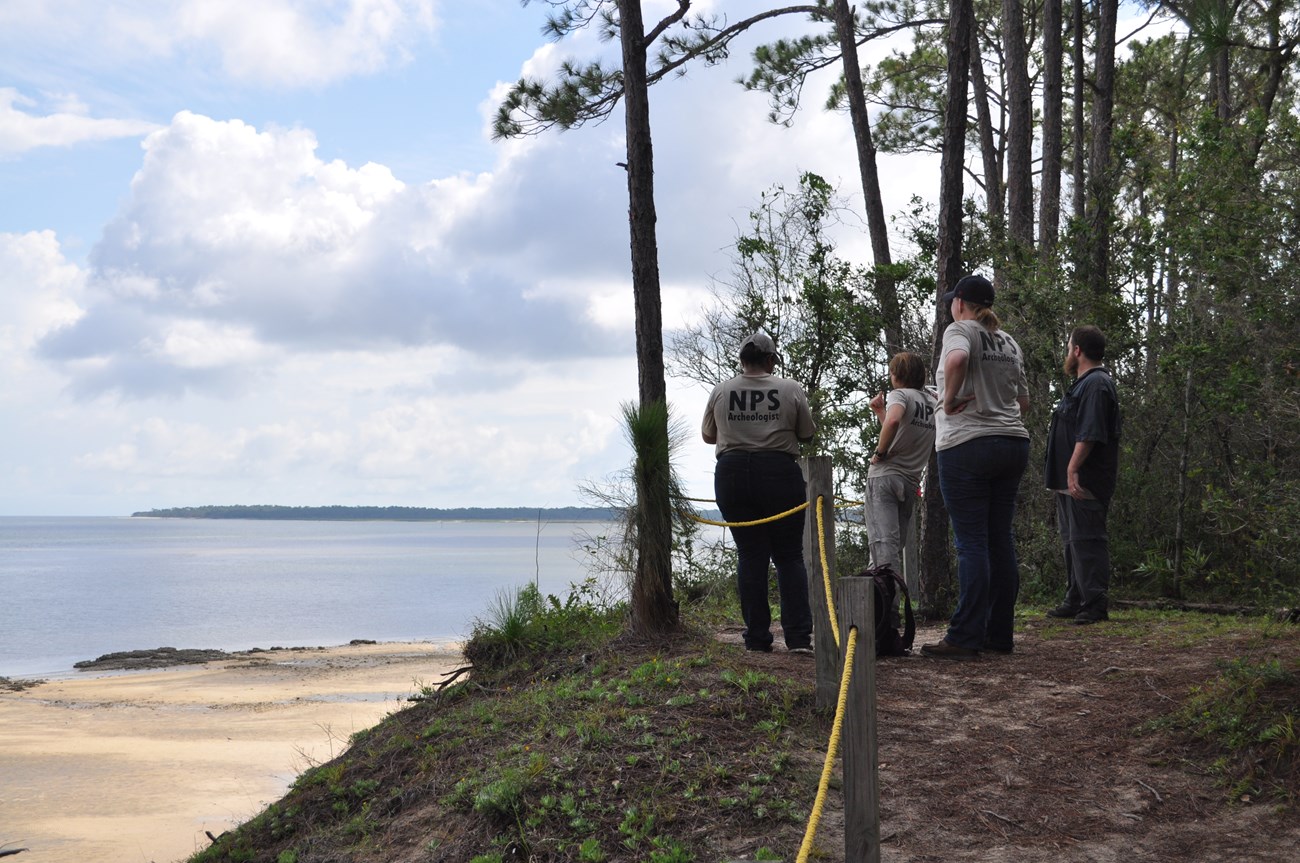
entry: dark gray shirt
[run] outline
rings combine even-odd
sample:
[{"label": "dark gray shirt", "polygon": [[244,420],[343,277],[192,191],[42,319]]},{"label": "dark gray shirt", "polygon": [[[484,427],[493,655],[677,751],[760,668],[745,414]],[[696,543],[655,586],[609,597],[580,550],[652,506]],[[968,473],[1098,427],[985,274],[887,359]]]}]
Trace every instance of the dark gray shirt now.
[{"label": "dark gray shirt", "polygon": [[1098,499],[1107,501],[1113,496],[1117,477],[1121,418],[1116,387],[1108,371],[1100,367],[1090,370],[1076,380],[1058,403],[1052,416],[1047,445],[1045,472],[1046,488],[1065,491],[1068,487],[1067,470],[1076,442],[1092,442],[1094,447],[1080,469],[1080,485]]}]

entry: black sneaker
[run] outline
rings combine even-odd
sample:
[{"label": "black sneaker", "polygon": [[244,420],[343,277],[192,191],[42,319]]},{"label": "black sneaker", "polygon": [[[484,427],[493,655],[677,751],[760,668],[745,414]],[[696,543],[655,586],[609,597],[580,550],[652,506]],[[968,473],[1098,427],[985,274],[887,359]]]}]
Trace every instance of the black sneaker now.
[{"label": "black sneaker", "polygon": [[1089,610],[1078,613],[1073,619],[1074,625],[1088,625],[1108,620],[1108,612],[1104,609],[1099,610]]},{"label": "black sneaker", "polygon": [[921,648],[921,654],[928,657],[955,660],[974,660],[979,658],[979,651],[974,649],[961,647],[951,644],[945,639],[937,643],[924,645]]},{"label": "black sneaker", "polygon": [[1079,608],[1063,604],[1046,612],[1047,617],[1062,619],[1070,619],[1075,618],[1081,613]]},{"label": "black sneaker", "polygon": [[745,649],[748,651],[754,652],[771,653],[773,648],[772,648],[771,644],[767,644],[759,645],[761,644],[750,645],[746,644]]},{"label": "black sneaker", "polygon": [[1013,652],[1013,647],[1011,646],[1000,647],[989,644],[985,644],[982,649],[982,652],[994,653],[1004,655],[1011,655]]}]

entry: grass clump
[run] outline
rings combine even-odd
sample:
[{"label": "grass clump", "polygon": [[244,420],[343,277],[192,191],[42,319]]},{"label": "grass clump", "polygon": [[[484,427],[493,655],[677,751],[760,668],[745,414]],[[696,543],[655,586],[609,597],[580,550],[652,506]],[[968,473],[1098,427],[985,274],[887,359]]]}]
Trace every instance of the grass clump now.
[{"label": "grass clump", "polygon": [[1241,659],[1220,663],[1221,676],[1193,688],[1187,700],[1172,714],[1154,723],[1154,727],[1179,733],[1198,747],[1231,796],[1243,802],[1272,801],[1288,805],[1297,804],[1295,788],[1300,787],[1300,658],[1293,656],[1287,658]]},{"label": "grass clump", "polygon": [[552,655],[578,649],[584,650],[604,643],[618,632],[623,616],[622,610],[591,601],[597,591],[594,580],[590,579],[582,585],[576,586],[564,601],[553,595],[542,596],[536,585],[527,585],[513,591],[498,593],[491,603],[485,616],[476,620],[464,652],[466,658],[479,674],[507,668],[519,662],[534,665]]}]

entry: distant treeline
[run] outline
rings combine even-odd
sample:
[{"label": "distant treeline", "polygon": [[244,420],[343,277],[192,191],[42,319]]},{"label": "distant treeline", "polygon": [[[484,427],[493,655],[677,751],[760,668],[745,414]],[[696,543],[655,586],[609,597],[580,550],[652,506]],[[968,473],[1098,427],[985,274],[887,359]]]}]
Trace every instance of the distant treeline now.
[{"label": "distant treeline", "polygon": [[617,514],[615,510],[607,508],[583,507],[536,508],[518,507],[482,508],[477,507],[444,509],[394,506],[383,507],[345,506],[304,507],[269,505],[236,505],[165,508],[132,513],[132,517],[175,518],[346,521],[369,520],[404,521],[467,520],[504,521],[508,520],[583,521],[613,520]]}]

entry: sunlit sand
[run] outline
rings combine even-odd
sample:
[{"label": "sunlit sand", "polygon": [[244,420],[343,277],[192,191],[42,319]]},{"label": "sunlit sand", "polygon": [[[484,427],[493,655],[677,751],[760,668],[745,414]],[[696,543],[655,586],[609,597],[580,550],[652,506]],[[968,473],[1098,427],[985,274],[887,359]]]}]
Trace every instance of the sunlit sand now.
[{"label": "sunlit sand", "polygon": [[17,692],[0,691],[0,848],[28,847],[32,859],[86,863],[165,862],[183,859],[210,844],[206,832],[217,835],[278,799],[301,770],[341,753],[353,732],[365,729],[406,704],[405,699],[423,683],[435,683],[461,660],[454,645],[386,644],[264,652],[202,665],[159,670],[71,676]]}]

